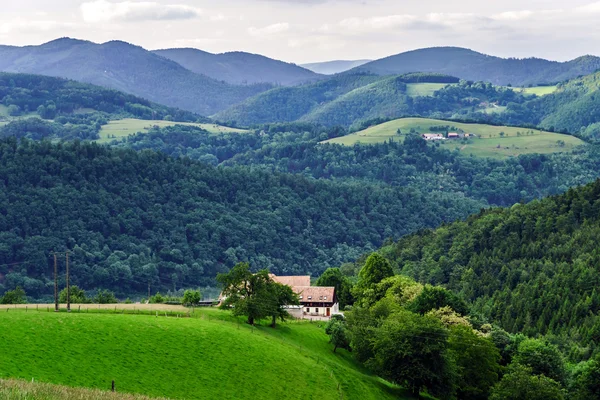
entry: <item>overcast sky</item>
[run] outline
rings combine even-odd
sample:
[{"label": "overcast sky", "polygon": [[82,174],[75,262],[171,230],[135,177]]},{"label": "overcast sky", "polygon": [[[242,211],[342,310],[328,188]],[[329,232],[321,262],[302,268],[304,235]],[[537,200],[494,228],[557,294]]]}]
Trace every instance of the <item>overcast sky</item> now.
[{"label": "overcast sky", "polygon": [[275,58],[298,63],[336,59],[374,59],[417,48],[446,45],[466,47],[486,53],[506,57],[540,57],[557,60],[567,60],[586,54],[600,55],[600,1],[578,0],[361,0],[82,0],[0,0],[0,43],[15,45],[40,44],[56,38],[65,36],[101,42],[117,39],[140,45],[148,49],[179,47],[193,47],[216,53],[237,50],[263,54]]}]

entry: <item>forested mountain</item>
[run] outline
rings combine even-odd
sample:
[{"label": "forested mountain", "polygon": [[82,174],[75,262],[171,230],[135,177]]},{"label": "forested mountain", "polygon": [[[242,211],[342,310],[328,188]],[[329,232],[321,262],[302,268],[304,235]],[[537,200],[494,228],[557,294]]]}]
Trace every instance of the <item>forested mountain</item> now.
[{"label": "forested mountain", "polygon": [[37,74],[61,77],[94,84],[119,90],[139,96],[155,102],[207,115],[220,111],[249,97],[273,87],[269,84],[236,86],[194,73],[172,61],[141,48],[121,41],[113,41],[101,44],[65,38],[37,46],[16,47],[6,46],[0,48],[0,71]]},{"label": "forested mountain", "polygon": [[315,180],[296,175],[272,173],[246,168],[217,168],[184,159],[170,158],[160,153],[112,149],[94,144],[37,142],[27,140],[5,139],[0,142],[0,262],[1,292],[21,285],[31,297],[52,293],[50,252],[72,250],[72,283],[86,289],[107,288],[122,294],[145,291],[149,282],[159,290],[212,283],[217,272],[225,271],[239,261],[249,261],[256,268],[268,268],[276,274],[318,274],[326,268],[354,258],[368,249],[380,245],[386,237],[399,236],[419,229],[462,218],[480,208],[479,202],[465,198],[461,193],[421,192],[412,189],[365,182]]},{"label": "forested mountain", "polygon": [[417,115],[450,119],[456,115],[460,118],[467,118],[466,114],[480,112],[473,118],[480,119],[490,118],[483,112],[490,103],[505,106],[512,102],[520,104],[531,98],[508,88],[494,86],[489,83],[460,81],[454,77],[438,74],[418,73],[387,77],[382,77],[364,73],[348,73],[337,75],[317,83],[290,88],[278,88],[258,95],[215,115],[216,119],[243,125],[252,125],[265,123],[298,121],[317,123],[329,126],[341,125],[346,127],[375,118],[396,118]]},{"label": "forested mountain", "polygon": [[242,52],[231,52],[219,54],[215,54],[191,48],[176,48],[152,51],[154,53],[174,61],[190,71],[233,84],[269,83],[286,86],[302,84],[320,79],[320,75],[298,65],[272,59],[261,55]]},{"label": "forested mountain", "polygon": [[367,63],[373,61],[364,59],[366,60],[339,60],[320,62],[301,64],[300,66],[307,69],[320,74],[331,75],[347,71],[351,69]]},{"label": "forested mountain", "polygon": [[518,204],[510,208],[484,211],[465,220],[406,237],[382,250],[400,272],[425,282],[445,285],[473,303],[476,310],[510,332],[522,332],[528,335],[545,334],[562,334],[593,348],[600,336],[600,294],[597,289],[600,281],[597,239],[600,234],[600,180],[583,187],[568,190],[565,194],[536,201],[526,205]]},{"label": "forested mountain", "polygon": [[535,124],[547,129],[566,132],[577,133],[586,138],[596,140],[600,138],[600,72],[569,81],[560,85],[557,91],[553,94],[536,99],[523,105],[511,104],[506,111],[507,117],[514,118],[518,121],[523,121]]},{"label": "forested mountain", "polygon": [[160,120],[164,119],[182,122],[210,122],[206,118],[190,112],[155,104],[141,98],[114,90],[88,84],[57,78],[37,75],[0,73],[0,102],[6,109],[7,116],[0,114],[0,125],[6,121],[6,126],[0,127],[0,136],[28,137],[34,139],[41,139],[45,137],[65,139],[97,139],[99,131],[110,119],[131,118]]},{"label": "forested mountain", "polygon": [[432,72],[446,74],[469,80],[490,82],[497,85],[506,85],[511,84],[517,86],[556,83],[582,75],[586,75],[594,72],[600,68],[600,58],[592,56],[584,56],[568,62],[557,62],[534,58],[522,59],[511,58],[507,59],[482,54],[468,49],[455,47],[435,47],[406,52],[370,62],[353,69],[353,71],[365,71],[382,75],[402,74],[412,72]]}]

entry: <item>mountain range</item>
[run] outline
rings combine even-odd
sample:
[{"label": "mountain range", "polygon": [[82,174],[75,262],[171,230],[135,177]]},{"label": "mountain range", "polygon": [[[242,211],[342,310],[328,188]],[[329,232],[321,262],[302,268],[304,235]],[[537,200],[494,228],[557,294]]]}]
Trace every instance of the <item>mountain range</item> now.
[{"label": "mountain range", "polygon": [[311,63],[301,64],[301,66],[307,69],[320,74],[331,75],[338,73],[344,72],[351,69],[363,65],[373,60],[337,60]]},{"label": "mountain range", "polygon": [[567,62],[558,62],[535,58],[518,59],[514,58],[502,58],[484,54],[468,49],[456,47],[431,47],[402,53],[370,62],[355,68],[351,71],[365,71],[381,75],[403,74],[413,72],[432,72],[446,74],[469,80],[490,82],[497,85],[510,85],[519,86],[555,83],[567,80],[582,75],[586,75],[594,72],[600,68],[600,58],[593,56],[583,56]]},{"label": "mountain range", "polygon": [[271,83],[286,86],[305,83],[321,79],[321,75],[297,65],[276,60],[260,55],[243,52],[232,52],[220,54],[215,54],[192,48],[177,48],[152,51],[154,53],[176,62],[190,71],[232,84],[238,84]]}]

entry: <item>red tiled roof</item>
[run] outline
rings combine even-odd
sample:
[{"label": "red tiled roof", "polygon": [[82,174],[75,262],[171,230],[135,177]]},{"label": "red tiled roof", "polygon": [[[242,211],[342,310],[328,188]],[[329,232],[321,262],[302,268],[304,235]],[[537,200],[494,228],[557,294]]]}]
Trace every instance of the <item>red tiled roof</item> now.
[{"label": "red tiled roof", "polygon": [[325,287],[303,286],[296,286],[291,288],[300,296],[301,296],[300,301],[302,303],[319,302],[330,303],[334,303],[335,299],[335,287]]},{"label": "red tiled roof", "polygon": [[291,286],[293,288],[297,286],[310,286],[310,276],[281,276],[271,275],[271,277],[274,281],[279,283],[285,285]]}]

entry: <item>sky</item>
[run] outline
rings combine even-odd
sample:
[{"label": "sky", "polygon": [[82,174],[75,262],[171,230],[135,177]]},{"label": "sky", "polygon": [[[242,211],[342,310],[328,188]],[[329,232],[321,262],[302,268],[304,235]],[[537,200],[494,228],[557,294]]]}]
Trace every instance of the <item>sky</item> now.
[{"label": "sky", "polygon": [[600,55],[600,1],[579,0],[360,0],[38,0],[0,0],[0,45],[38,45],[60,37],[84,39],[100,43],[112,40],[122,40],[150,49],[192,47],[215,53],[231,51],[247,51],[290,62],[300,63],[342,59],[375,59],[418,48],[438,46],[459,46],[502,57],[538,57],[562,61],[587,54]]}]

